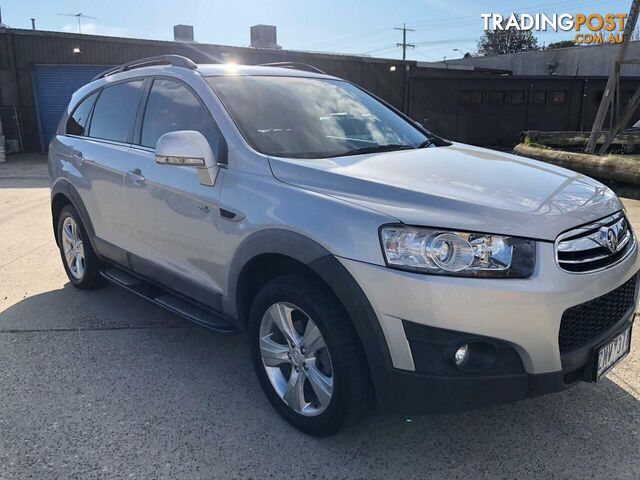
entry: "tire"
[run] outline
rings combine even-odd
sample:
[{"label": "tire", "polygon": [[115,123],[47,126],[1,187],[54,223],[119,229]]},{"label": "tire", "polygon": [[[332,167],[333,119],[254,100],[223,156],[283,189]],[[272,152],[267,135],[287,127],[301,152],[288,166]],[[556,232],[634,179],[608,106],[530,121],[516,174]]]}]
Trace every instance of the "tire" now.
[{"label": "tire", "polygon": [[[348,316],[339,302],[324,285],[310,277],[299,274],[290,274],[275,279],[264,286],[256,296],[251,309],[249,321],[250,348],[254,367],[260,383],[269,401],[282,417],[299,430],[314,436],[327,436],[337,433],[345,424],[354,423],[366,414],[372,402],[372,393],[366,364]],[[291,318],[298,340],[296,348],[292,348],[282,331],[276,318]],[[301,383],[291,382],[295,371],[299,372],[295,378],[302,378]],[[304,405],[298,412],[292,405]],[[290,386],[302,384],[301,390]],[[290,392],[302,392],[301,397]]]},{"label": "tire", "polygon": [[[92,247],[85,229],[75,208],[68,204],[62,210],[58,219],[57,229],[59,249],[63,265],[70,282],[76,287],[82,289],[94,289],[102,285],[102,278],[100,274],[100,262]],[[64,253],[73,247],[68,256]]]}]

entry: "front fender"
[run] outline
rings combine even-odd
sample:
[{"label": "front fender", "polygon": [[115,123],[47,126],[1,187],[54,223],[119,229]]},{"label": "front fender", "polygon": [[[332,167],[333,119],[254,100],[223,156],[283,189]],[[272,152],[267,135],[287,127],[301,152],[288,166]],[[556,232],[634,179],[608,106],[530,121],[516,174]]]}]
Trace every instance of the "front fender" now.
[{"label": "front fender", "polygon": [[331,255],[331,253],[318,243],[298,233],[283,229],[266,229],[251,234],[240,243],[230,264],[227,283],[228,287],[227,295],[228,301],[226,310],[234,317],[238,316],[236,301],[238,282],[242,270],[252,259],[264,254],[278,254],[292,258],[306,265],[322,257]]},{"label": "front fender", "polygon": [[320,278],[340,301],[350,318],[360,342],[370,370],[374,386],[382,388],[383,376],[391,367],[391,358],[382,329],[372,306],[361,288],[353,277],[336,257],[320,244],[298,233],[282,229],[267,229],[252,234],[241,243],[231,263],[228,282],[229,289],[225,311],[237,319],[236,300],[238,281],[243,268],[255,257],[265,254],[278,254],[292,258],[304,264]]}]

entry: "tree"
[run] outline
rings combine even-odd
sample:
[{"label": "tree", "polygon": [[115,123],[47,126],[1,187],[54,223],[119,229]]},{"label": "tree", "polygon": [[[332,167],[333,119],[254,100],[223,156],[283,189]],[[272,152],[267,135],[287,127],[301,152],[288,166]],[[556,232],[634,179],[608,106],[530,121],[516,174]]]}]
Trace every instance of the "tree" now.
[{"label": "tree", "polygon": [[574,40],[563,40],[554,43],[550,43],[547,47],[547,49],[553,49],[566,48],[575,47],[576,45]]},{"label": "tree", "polygon": [[[478,53],[482,55],[496,55],[516,53],[539,49],[537,39],[530,30],[523,31],[512,26],[504,30],[487,30],[483,35],[478,42]],[[503,19],[502,24],[505,25],[509,17],[507,16]]]}]

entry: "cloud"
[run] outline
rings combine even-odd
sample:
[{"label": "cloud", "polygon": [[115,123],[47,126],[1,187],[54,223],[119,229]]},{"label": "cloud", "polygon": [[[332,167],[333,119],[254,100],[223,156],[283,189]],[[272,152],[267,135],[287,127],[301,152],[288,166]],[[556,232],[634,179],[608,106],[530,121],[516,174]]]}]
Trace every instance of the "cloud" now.
[{"label": "cloud", "polygon": [[[126,36],[127,32],[126,28],[101,25],[94,22],[83,21],[81,25],[82,34],[87,34],[109,36],[119,37]],[[77,22],[71,22],[66,24],[61,27],[61,32],[78,33],[78,23]]]}]

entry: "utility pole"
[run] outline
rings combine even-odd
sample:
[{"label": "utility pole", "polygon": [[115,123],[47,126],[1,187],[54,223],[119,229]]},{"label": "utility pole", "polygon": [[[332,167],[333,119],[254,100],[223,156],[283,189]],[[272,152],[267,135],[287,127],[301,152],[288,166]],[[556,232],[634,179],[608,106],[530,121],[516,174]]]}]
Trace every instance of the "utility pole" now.
[{"label": "utility pole", "polygon": [[[625,25],[623,42],[618,46],[616,54],[600,105],[595,118],[589,139],[585,148],[585,153],[594,153],[598,137],[600,136],[607,111],[613,103],[614,94],[620,96],[620,91],[616,91],[619,84],[620,68],[622,63],[631,37],[637,23],[640,5],[640,0],[632,0],[630,11]],[[612,110],[611,115],[614,115]]]},{"label": "utility pole", "polygon": [[403,50],[402,60],[406,60],[406,51],[407,47],[411,48],[415,48],[415,45],[407,43],[406,32],[409,31],[414,31],[416,30],[406,28],[406,24],[403,24],[403,27],[397,27],[393,29],[397,30],[401,30],[403,33],[403,38],[402,43],[397,43],[398,48],[399,47],[401,46]]}]

